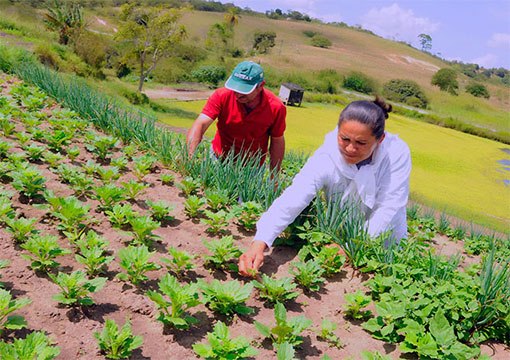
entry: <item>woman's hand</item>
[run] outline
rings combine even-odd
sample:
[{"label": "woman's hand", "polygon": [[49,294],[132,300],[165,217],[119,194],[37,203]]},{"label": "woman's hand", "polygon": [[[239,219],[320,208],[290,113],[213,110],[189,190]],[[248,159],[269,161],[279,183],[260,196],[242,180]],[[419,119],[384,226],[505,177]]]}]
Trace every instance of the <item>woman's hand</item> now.
[{"label": "woman's hand", "polygon": [[268,246],[262,241],[258,240],[254,240],[248,250],[240,256],[238,266],[240,275],[253,277],[253,275],[263,264],[264,256],[264,252]]}]

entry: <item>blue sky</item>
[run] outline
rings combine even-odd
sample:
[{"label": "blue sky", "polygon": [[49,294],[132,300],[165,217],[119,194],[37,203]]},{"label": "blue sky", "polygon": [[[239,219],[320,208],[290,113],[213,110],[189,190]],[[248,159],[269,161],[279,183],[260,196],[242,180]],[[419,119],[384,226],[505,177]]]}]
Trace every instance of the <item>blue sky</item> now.
[{"label": "blue sky", "polygon": [[344,22],[351,26],[359,25],[383,37],[406,42],[420,49],[418,36],[422,32],[432,37],[432,52],[448,60],[457,60],[467,63],[476,63],[487,68],[498,67],[510,68],[510,0],[340,0],[220,0],[224,3],[229,2],[242,8],[247,7],[260,12],[278,8],[285,12],[290,9],[299,11],[327,22]]}]

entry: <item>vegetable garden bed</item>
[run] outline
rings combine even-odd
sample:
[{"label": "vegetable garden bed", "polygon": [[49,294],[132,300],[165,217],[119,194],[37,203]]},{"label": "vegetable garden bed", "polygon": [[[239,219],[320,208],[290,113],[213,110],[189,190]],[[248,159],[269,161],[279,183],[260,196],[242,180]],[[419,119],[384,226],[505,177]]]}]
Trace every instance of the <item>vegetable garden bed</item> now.
[{"label": "vegetable garden bed", "polygon": [[[275,247],[262,268],[262,273],[287,280],[282,298],[286,307],[272,303],[260,288],[265,276],[260,274],[255,285],[232,270],[240,249],[247,248],[252,238],[250,213],[236,207],[236,199],[225,206],[222,200],[223,193],[193,188],[193,181],[171,170],[135,143],[125,144],[115,137],[103,133],[78,117],[76,113],[63,109],[37,90],[3,74],[0,79],[1,95],[0,176],[2,180],[0,202],[0,261],[7,260],[0,268],[2,296],[28,302],[9,314],[24,317],[3,318],[0,300],[0,358],[13,350],[16,339],[30,339],[40,331],[48,336],[39,341],[60,359],[102,359],[113,351],[99,348],[98,341],[106,324],[110,328],[129,322],[133,336],[124,342],[131,359],[192,359],[208,352],[213,330],[220,337],[228,329],[230,338],[245,337],[247,342],[236,341],[239,358],[270,359],[302,359],[371,359],[404,357],[417,358],[410,339],[403,337],[412,323],[377,324],[398,313],[380,301],[391,286],[407,291],[405,283],[388,284],[381,274],[373,276],[379,265],[368,262],[365,274],[331,255],[331,274],[323,281],[311,282],[306,286],[296,286],[293,274],[298,273],[298,248]],[[446,350],[478,353],[455,339],[438,350],[431,345],[442,342],[438,336],[455,337],[448,321],[441,312],[429,312],[429,356],[436,359],[445,356]],[[452,249],[463,250],[460,242],[446,241],[448,237],[423,235],[427,227],[421,221],[416,237],[450,255]],[[482,351],[496,359],[509,358],[510,352],[501,342],[482,346]],[[461,266],[480,263],[479,257],[466,256]],[[82,295],[69,293],[66,283],[74,290],[81,281]],[[169,298],[175,306],[180,295],[183,306],[172,313]],[[275,329],[275,316],[289,325]],[[236,213],[223,223],[222,214]],[[461,318],[470,307],[462,303]],[[294,327],[295,333],[283,336]]]}]

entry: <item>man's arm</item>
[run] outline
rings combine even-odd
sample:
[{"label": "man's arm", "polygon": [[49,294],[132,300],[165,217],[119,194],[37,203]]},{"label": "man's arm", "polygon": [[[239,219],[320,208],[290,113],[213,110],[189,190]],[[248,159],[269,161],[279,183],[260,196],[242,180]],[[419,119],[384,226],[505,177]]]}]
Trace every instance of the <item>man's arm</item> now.
[{"label": "man's arm", "polygon": [[213,123],[214,119],[212,119],[206,115],[202,113],[197,118],[194,122],[191,128],[188,130],[186,138],[188,150],[189,155],[192,155],[195,151],[202,139],[204,134],[210,125]]},{"label": "man's arm", "polygon": [[275,169],[279,171],[284,157],[285,149],[285,140],[283,135],[279,137],[271,137],[269,150],[270,156],[270,168],[271,170]]}]

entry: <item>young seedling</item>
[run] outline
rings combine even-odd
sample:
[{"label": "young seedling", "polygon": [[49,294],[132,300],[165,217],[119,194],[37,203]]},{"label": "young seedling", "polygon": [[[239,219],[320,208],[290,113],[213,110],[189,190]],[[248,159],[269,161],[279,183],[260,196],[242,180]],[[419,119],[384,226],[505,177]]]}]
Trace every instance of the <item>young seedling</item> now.
[{"label": "young seedling", "polygon": [[98,342],[98,346],[107,359],[126,359],[130,357],[133,351],[141,346],[143,342],[143,338],[141,336],[133,335],[130,323],[128,319],[119,331],[119,327],[114,320],[106,319],[105,325],[101,333],[97,332],[94,332],[94,336]]},{"label": "young seedling", "polygon": [[324,272],[319,263],[315,260],[310,260],[306,262],[301,261],[292,263],[289,272],[294,276],[294,280],[306,291],[318,291],[325,280],[323,276]]},{"label": "young seedling", "polygon": [[125,199],[125,189],[117,187],[115,184],[106,184],[108,185],[99,186],[94,188],[95,194],[95,199],[99,201],[101,205],[100,208],[103,210],[110,210],[116,204],[120,202]]},{"label": "young seedling", "polygon": [[152,218],[157,221],[164,222],[162,221],[168,222],[172,221],[176,218],[168,214],[174,210],[175,206],[166,202],[162,200],[156,201],[154,202],[146,199],[146,204],[149,206]]},{"label": "young seedling", "polygon": [[346,302],[344,306],[345,315],[351,319],[362,320],[369,318],[371,316],[371,312],[367,310],[363,311],[362,309],[369,305],[371,301],[371,297],[364,294],[359,290],[354,293],[349,293],[345,294],[344,298]]},{"label": "young seedling", "polygon": [[154,253],[149,251],[146,245],[142,245],[137,247],[130,246],[120,249],[118,253],[118,256],[120,260],[120,266],[127,272],[118,274],[118,278],[124,281],[129,281],[136,286],[141,282],[148,279],[146,275],[147,272],[160,269],[160,265],[149,261],[151,257]]},{"label": "young seedling", "polygon": [[40,172],[36,167],[28,166],[11,172],[10,175],[13,179],[12,183],[11,183],[14,188],[26,196],[30,199],[33,199],[42,193],[45,188],[46,179]]},{"label": "young seedling", "polygon": [[154,240],[158,239],[160,237],[156,235],[151,231],[159,228],[162,224],[159,222],[153,221],[150,216],[140,216],[136,217],[130,217],[129,222],[134,238],[133,240],[135,244],[144,244],[148,245]]},{"label": "young seedling", "polygon": [[202,210],[201,209],[205,202],[203,198],[199,198],[199,197],[195,195],[191,195],[185,200],[184,205],[186,215],[190,218],[197,218],[202,214]]},{"label": "young seedling", "polygon": [[39,233],[35,227],[35,223],[39,220],[36,218],[28,218],[30,219],[23,218],[11,219],[7,218],[5,222],[7,226],[6,231],[10,233],[15,241],[18,243],[23,243],[29,239],[33,235]]},{"label": "young seedling", "polygon": [[160,175],[160,179],[163,185],[167,185],[169,186],[173,185],[175,180],[175,176],[173,174],[169,173],[163,173]]},{"label": "young seedling", "polygon": [[3,159],[7,157],[9,153],[9,151],[13,146],[14,145],[9,142],[5,142],[7,141],[0,140],[0,159]]},{"label": "young seedling", "polygon": [[82,168],[86,173],[87,175],[92,176],[97,173],[99,168],[102,166],[93,160],[89,159],[83,166],[82,164]]},{"label": "young seedling", "polygon": [[60,153],[54,153],[50,151],[45,151],[43,157],[43,161],[48,164],[50,168],[56,168],[64,158]]},{"label": "young seedling", "polygon": [[121,183],[122,185],[127,199],[132,201],[136,201],[137,196],[141,195],[143,192],[148,186],[148,185],[142,183],[132,179],[130,181]]},{"label": "young seedling", "polygon": [[31,144],[31,145],[23,147],[23,149],[26,153],[29,161],[34,162],[38,162],[42,160],[44,153],[46,149],[45,147],[36,145],[35,144]]},{"label": "young seedling", "polygon": [[208,225],[207,232],[213,235],[217,235],[223,233],[227,231],[226,228],[229,224],[228,221],[231,215],[223,210],[221,210],[215,213],[211,211],[205,210],[206,219],[201,219],[201,223]]},{"label": "young seedling", "polygon": [[65,164],[60,164],[56,169],[52,170],[54,173],[58,174],[59,178],[65,183],[71,183],[75,178],[83,176],[83,175],[79,167],[77,166]]},{"label": "young seedling", "polygon": [[53,299],[64,305],[73,306],[90,306],[94,304],[93,299],[88,295],[97,291],[103,288],[108,278],[101,277],[97,277],[91,280],[87,279],[86,274],[79,270],[68,274],[60,272],[56,276],[50,273],[47,274],[55,284],[59,286],[62,292],[53,296]]},{"label": "young seedling", "polygon": [[325,318],[322,321],[320,331],[318,335],[318,339],[327,342],[331,346],[336,347],[340,349],[344,347],[344,345],[340,339],[335,333],[335,331],[337,328],[337,324]]},{"label": "young seedling", "polygon": [[114,149],[118,142],[118,139],[110,136],[98,136],[93,138],[91,142],[86,145],[87,150],[91,152],[96,155],[97,159],[102,162],[106,162],[106,159],[110,157],[110,152]]},{"label": "young seedling", "polygon": [[27,142],[31,140],[31,135],[26,133],[27,132],[19,132],[15,134],[15,135],[18,140],[18,143],[23,147],[25,146]]},{"label": "young seedling", "polygon": [[245,305],[245,303],[250,297],[254,286],[250,283],[243,285],[240,281],[235,280],[224,282],[215,279],[210,283],[201,282],[200,285],[203,296],[203,302],[213,311],[224,315],[231,316],[235,314],[246,315],[252,314],[254,310],[251,308]]},{"label": "young seedling", "polygon": [[158,159],[148,154],[138,157],[134,157],[133,159],[134,163],[133,168],[133,172],[139,181],[142,181],[145,176],[151,172],[157,160]]},{"label": "young seedling", "polygon": [[97,171],[96,173],[99,177],[102,182],[105,183],[109,183],[120,178],[121,175],[118,168],[114,166],[101,166]]},{"label": "young seedling", "polygon": [[32,332],[23,339],[21,338],[15,338],[12,343],[0,341],[0,358],[8,360],[15,359],[38,359],[51,360],[55,358],[60,354],[60,350],[58,347],[52,346],[52,343],[48,337],[42,332]]},{"label": "young seedling", "polygon": [[111,159],[110,164],[115,167],[116,167],[121,171],[123,171],[127,169],[128,164],[129,160],[125,156],[121,156],[116,158]]},{"label": "young seedling", "polygon": [[250,358],[255,356],[259,353],[250,344],[250,340],[241,336],[236,338],[230,338],[228,327],[223,322],[219,321],[215,324],[213,332],[207,333],[208,344],[194,344],[193,349],[198,356],[205,359],[218,360],[229,359],[233,360]]},{"label": "young seedling", "polygon": [[243,228],[247,231],[253,231],[259,218],[263,211],[262,206],[256,202],[252,201],[248,201],[234,207],[233,210],[237,223]]},{"label": "young seedling", "polygon": [[80,154],[80,149],[76,146],[75,146],[67,149],[67,154],[68,158],[72,161],[75,161],[76,159]]},{"label": "young seedling", "polygon": [[217,211],[225,209],[230,201],[230,197],[226,191],[215,189],[206,189],[205,194],[206,202],[210,210],[214,212],[219,212]]},{"label": "young seedling", "polygon": [[122,151],[127,158],[131,160],[136,153],[138,152],[138,147],[134,144],[130,144],[132,145],[127,145],[122,148]]},{"label": "young seedling", "polygon": [[51,215],[60,220],[60,224],[56,227],[60,230],[75,235],[83,231],[83,229],[90,221],[89,214],[90,206],[85,204],[76,198],[72,196],[71,197],[59,198],[59,202],[58,209],[52,212]]},{"label": "young seedling", "polygon": [[311,254],[314,259],[320,264],[320,266],[324,271],[324,276],[329,277],[335,274],[340,272],[346,260],[345,256],[341,255],[337,246],[331,245],[333,246],[322,246],[319,251]]},{"label": "young seedling", "polygon": [[4,196],[0,196],[0,225],[4,225],[5,224],[7,219],[14,219],[16,215],[15,211],[12,207],[12,200],[8,197]]},{"label": "young seedling", "polygon": [[75,242],[78,248],[85,247],[90,248],[97,247],[103,249],[103,251],[107,251],[108,246],[109,244],[107,240],[103,237],[98,234],[94,231],[90,229],[87,233],[83,233],[81,237]]},{"label": "young seedling", "polygon": [[74,133],[62,130],[55,130],[54,132],[50,132],[45,134],[45,140],[47,144],[49,149],[55,152],[63,153],[65,146],[69,145],[74,136]]},{"label": "young seedling", "polygon": [[152,291],[147,291],[147,296],[156,304],[160,311],[158,320],[167,325],[182,330],[187,330],[192,325],[198,323],[197,319],[187,313],[189,309],[200,304],[198,286],[196,283],[180,284],[176,278],[169,274],[165,274],[161,279],[158,284],[160,292]]},{"label": "young seedling", "polygon": [[[0,269],[2,269],[6,267],[10,264],[9,260],[4,260],[0,259]],[[4,286],[4,285],[1,281],[0,283],[0,288],[3,288]],[[1,279],[1,275],[0,273],[0,277]]]},{"label": "young seedling", "polygon": [[14,133],[15,129],[15,124],[10,122],[9,119],[3,118],[1,119],[0,120],[0,127],[5,137],[8,137]]},{"label": "young seedling", "polygon": [[104,272],[107,266],[115,258],[112,256],[106,256],[103,248],[98,245],[94,246],[87,246],[84,244],[79,247],[80,251],[80,254],[76,254],[75,257],[76,261],[84,265],[88,275],[93,277],[99,274]]},{"label": "young seedling", "polygon": [[198,191],[200,188],[200,181],[196,180],[191,177],[185,177],[181,182],[176,185],[184,194],[187,198],[191,195],[195,195]]},{"label": "young seedling", "polygon": [[129,224],[131,218],[134,218],[138,216],[138,213],[134,211],[131,204],[116,204],[110,210],[106,210],[105,213],[113,227],[121,228],[125,225]]},{"label": "young seedling", "polygon": [[4,329],[15,330],[24,328],[27,324],[25,320],[22,316],[16,315],[8,315],[31,303],[31,300],[28,298],[12,299],[12,294],[8,291],[0,288],[0,334],[1,336]]},{"label": "young seedling", "polygon": [[253,282],[254,287],[259,290],[259,296],[261,300],[267,301],[274,304],[279,302],[280,303],[284,303],[294,299],[300,294],[294,290],[296,290],[296,285],[291,278],[285,277],[286,278],[277,279],[270,277],[265,274],[262,274],[260,282],[255,280]]},{"label": "young seedling", "polygon": [[48,272],[52,268],[58,267],[59,263],[54,260],[56,257],[71,253],[71,251],[61,248],[58,243],[58,239],[56,236],[48,235],[34,235],[23,244],[20,246],[24,249],[28,251],[31,255],[22,254],[22,257],[30,261],[32,269],[36,271]]},{"label": "young seedling", "polygon": [[180,278],[186,271],[194,269],[195,265],[193,261],[195,257],[184,250],[179,250],[174,247],[169,247],[168,251],[171,258],[161,258],[160,261],[166,266],[167,270],[175,275]]},{"label": "young seedling", "polygon": [[203,240],[205,247],[213,254],[204,258],[206,264],[214,268],[221,269],[226,269],[234,271],[237,270],[237,266],[231,262],[238,259],[242,253],[240,249],[234,244],[233,236],[226,236],[219,239]]},{"label": "young seedling", "polygon": [[271,328],[255,320],[255,327],[265,338],[269,338],[273,343],[273,345],[287,342],[293,346],[296,346],[301,344],[303,340],[300,334],[305,330],[312,325],[312,321],[304,316],[297,316],[293,318],[287,319],[287,312],[284,305],[280,303],[276,303],[274,310],[274,314],[276,322],[275,326]]},{"label": "young seedling", "polygon": [[[274,347],[277,353],[276,355],[276,359],[279,360],[296,360],[295,355],[295,350],[293,346],[289,343],[288,342],[284,342],[280,344],[274,344]],[[325,357],[327,356],[327,355],[320,360],[331,360]]]}]

